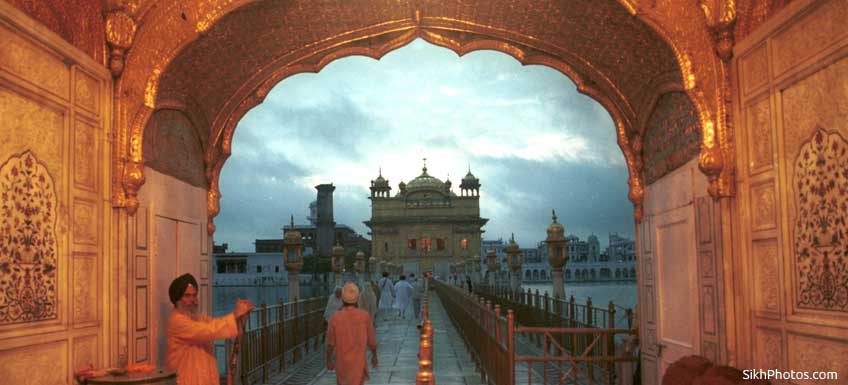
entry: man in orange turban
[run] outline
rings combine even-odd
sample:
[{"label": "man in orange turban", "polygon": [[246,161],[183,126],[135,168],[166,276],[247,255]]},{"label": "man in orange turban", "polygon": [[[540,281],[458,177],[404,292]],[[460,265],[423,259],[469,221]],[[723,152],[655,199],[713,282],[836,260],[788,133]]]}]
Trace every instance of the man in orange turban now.
[{"label": "man in orange turban", "polygon": [[[327,370],[336,370],[337,385],[362,385],[368,377],[366,361],[366,345],[371,351],[371,365],[376,368],[378,363],[376,335],[369,313],[356,307],[359,294],[359,287],[352,282],[347,282],[342,289],[343,307],[330,318],[327,334]],[[332,358],[335,350],[335,364]]]},{"label": "man in orange turban", "polygon": [[229,338],[238,335],[237,319],[249,314],[254,305],[248,300],[238,300],[234,312],[219,318],[214,318],[198,313],[198,283],[191,274],[184,274],[173,281],[169,288],[169,296],[174,308],[167,323],[166,340],[167,345],[166,366],[177,371],[177,384],[182,385],[216,385],[220,383],[213,344],[214,340]]}]

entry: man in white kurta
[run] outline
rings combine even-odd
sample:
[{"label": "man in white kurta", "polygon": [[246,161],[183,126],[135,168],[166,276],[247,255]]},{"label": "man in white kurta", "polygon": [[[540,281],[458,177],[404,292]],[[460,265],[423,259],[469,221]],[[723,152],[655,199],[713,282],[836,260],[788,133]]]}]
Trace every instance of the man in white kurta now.
[{"label": "man in white kurta", "polygon": [[328,300],[323,317],[328,323],[330,319],[334,314],[337,311],[343,306],[342,295],[342,287],[337,285],[334,289],[334,293],[329,296]]},{"label": "man in white kurta", "polygon": [[239,299],[234,312],[223,317],[213,318],[198,313],[197,281],[189,274],[185,274],[173,281],[169,289],[169,296],[175,307],[168,319],[166,333],[166,366],[177,371],[177,385],[216,385],[220,383],[216,358],[212,342],[216,340],[233,337],[238,334],[237,319],[250,313],[253,308],[251,301]]},{"label": "man in white kurta", "polygon": [[378,285],[380,291],[379,310],[383,310],[383,321],[387,320],[385,312],[393,308],[393,303],[395,294],[394,290],[394,286],[389,276],[388,272],[382,272],[382,278],[379,280]]},{"label": "man in white kurta", "polygon": [[394,285],[395,297],[394,308],[398,310],[400,318],[405,320],[405,310],[411,303],[411,301],[414,290],[413,286],[405,279],[405,275],[401,275],[399,281]]},{"label": "man in white kurta", "polygon": [[357,303],[357,307],[368,312],[373,324],[376,319],[377,307],[377,301],[376,296],[369,282],[360,277],[359,283],[360,293]]}]

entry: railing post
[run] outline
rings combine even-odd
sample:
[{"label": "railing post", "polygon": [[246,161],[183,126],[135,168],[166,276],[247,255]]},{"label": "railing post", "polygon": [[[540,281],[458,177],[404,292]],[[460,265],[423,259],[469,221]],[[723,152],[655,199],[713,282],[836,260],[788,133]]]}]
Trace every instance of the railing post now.
[{"label": "railing post", "polygon": [[292,321],[293,325],[292,342],[292,362],[295,363],[299,361],[300,355],[300,331],[299,308],[298,304],[299,302],[298,298],[294,298],[291,304]]},{"label": "railing post", "polygon": [[570,296],[569,306],[570,318],[570,327],[575,327],[575,319],[576,321],[575,312],[576,309],[575,304],[576,306],[574,295]]},{"label": "railing post", "polygon": [[267,304],[263,303],[261,307],[261,326],[260,331],[261,338],[260,347],[261,351],[260,356],[262,368],[263,383],[268,383],[268,367],[267,363],[269,362],[268,357],[268,331]]},{"label": "railing post", "polygon": [[[608,329],[615,329],[615,306],[611,300],[608,306]],[[615,335],[611,330],[608,335],[607,351],[607,355],[615,358]],[[615,385],[615,366],[614,361],[609,361],[607,365],[608,379],[608,385]]]},{"label": "railing post", "polygon": [[277,310],[277,321],[278,333],[280,333],[280,372],[284,372],[286,368],[286,311],[285,310],[286,306],[281,297],[277,304],[281,306]]},{"label": "railing post", "polygon": [[508,372],[507,385],[515,385],[515,352],[514,329],[514,317],[513,310],[509,309],[507,312],[507,325],[506,329],[507,335],[507,343],[508,365],[507,370]]}]

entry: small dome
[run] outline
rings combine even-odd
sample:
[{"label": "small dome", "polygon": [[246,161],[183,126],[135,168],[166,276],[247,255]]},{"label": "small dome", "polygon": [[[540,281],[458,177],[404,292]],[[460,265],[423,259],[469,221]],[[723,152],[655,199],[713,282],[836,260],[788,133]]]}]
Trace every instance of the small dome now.
[{"label": "small dome", "polygon": [[379,174],[378,176],[373,182],[374,187],[387,187],[389,186],[389,182],[383,177],[381,173],[381,169],[379,170]]},{"label": "small dome", "polygon": [[335,256],[343,256],[344,254],[344,248],[338,243],[336,243],[333,247],[331,253]]},{"label": "small dome", "polygon": [[518,253],[520,249],[518,244],[515,242],[514,238],[514,234],[513,234],[506,248],[506,252],[509,254],[510,253]]},{"label": "small dome", "polygon": [[302,236],[300,232],[296,229],[293,220],[293,216],[292,214],[291,219],[290,229],[284,233],[284,243],[289,244],[296,244],[302,242]]},{"label": "small dome", "polygon": [[356,253],[355,258],[358,260],[364,260],[365,258],[365,253],[361,250]]},{"label": "small dome", "polygon": [[564,227],[557,222],[557,217],[554,210],[552,210],[552,222],[547,229],[547,241],[554,240],[560,240],[564,239]]},{"label": "small dome", "polygon": [[476,176],[471,173],[470,168],[467,174],[463,177],[462,181],[469,181],[469,182],[473,181],[477,181],[479,180]]}]

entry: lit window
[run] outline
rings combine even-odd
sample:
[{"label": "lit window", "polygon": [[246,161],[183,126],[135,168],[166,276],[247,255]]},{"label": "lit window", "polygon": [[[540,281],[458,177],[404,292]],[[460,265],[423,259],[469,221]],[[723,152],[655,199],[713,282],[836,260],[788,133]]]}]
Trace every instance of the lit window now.
[{"label": "lit window", "polygon": [[415,250],[416,248],[416,239],[409,239],[408,242],[408,248],[411,250]]},{"label": "lit window", "polygon": [[430,251],[431,249],[431,239],[427,238],[422,238],[421,241],[421,249],[425,251]]},{"label": "lit window", "polygon": [[445,243],[444,239],[437,239],[437,250],[444,250],[445,248]]},{"label": "lit window", "polygon": [[462,251],[463,250],[467,250],[468,248],[468,240],[466,239],[462,239],[460,243]]}]

